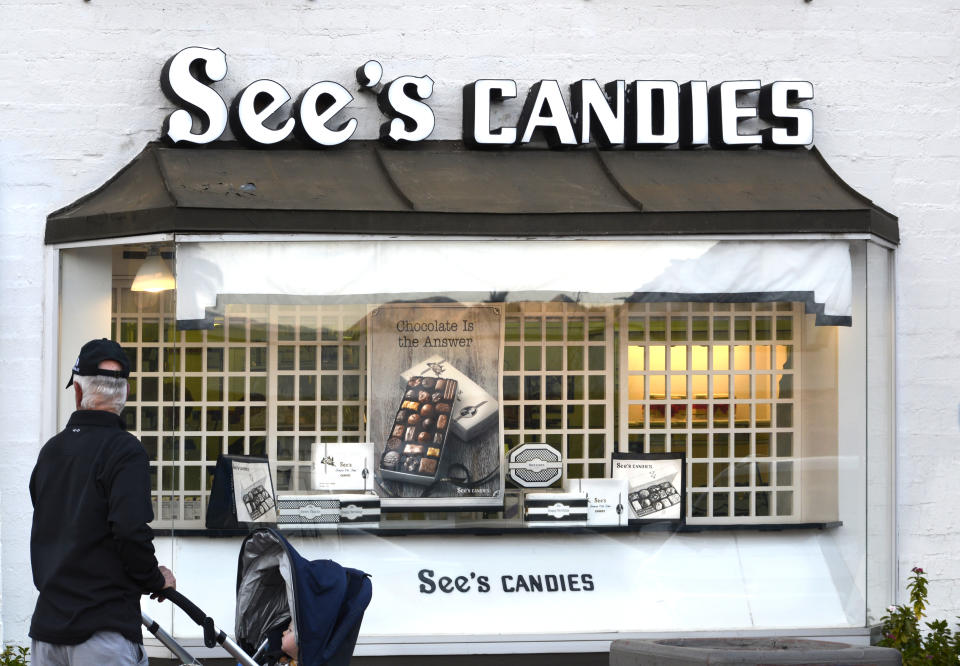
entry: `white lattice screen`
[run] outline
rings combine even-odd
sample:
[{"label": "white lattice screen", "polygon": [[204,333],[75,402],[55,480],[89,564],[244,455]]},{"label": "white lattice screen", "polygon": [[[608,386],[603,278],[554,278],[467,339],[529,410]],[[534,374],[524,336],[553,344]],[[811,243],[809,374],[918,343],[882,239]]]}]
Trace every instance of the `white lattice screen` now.
[{"label": "white lattice screen", "polygon": [[506,316],[503,353],[504,361],[503,384],[504,441],[506,451],[524,442],[546,442],[562,453],[565,460],[564,478],[601,478],[607,476],[614,444],[614,317],[612,309],[600,307],[591,309],[570,302],[508,304]]},{"label": "white lattice screen", "polygon": [[201,527],[215,462],[220,453],[270,457],[277,490],[309,490],[311,445],[316,441],[360,441],[364,436],[365,366],[365,308],[342,306],[295,306],[229,305],[222,320],[211,330],[176,331],[171,294],[134,293],[124,286],[113,289],[114,335],[131,359],[131,393],[124,415],[129,429],[139,436],[150,454],[154,510],[158,522],[173,521],[180,527]]},{"label": "white lattice screen", "polygon": [[[797,304],[636,303],[603,307],[553,302],[505,305],[502,399],[505,450],[528,441],[545,441],[565,455],[564,478],[601,478],[608,474],[612,451],[657,452],[683,451],[687,455],[688,516],[696,522],[762,522],[796,518],[799,505],[799,341],[801,309]],[[125,414],[130,429],[141,438],[150,455],[156,520],[185,528],[201,526],[215,461],[220,452],[269,457],[279,492],[310,490],[311,449],[314,442],[361,441],[366,437],[366,305],[229,305],[219,325],[207,331],[176,331],[172,294],[132,293],[127,286],[116,286],[113,301],[113,333],[131,358],[131,394]]]},{"label": "white lattice screen", "polygon": [[799,394],[799,306],[788,303],[725,304],[711,303],[630,303],[620,313],[621,351],[620,450],[640,452],[685,452],[687,459],[688,517],[713,522],[760,522],[796,516],[800,483],[797,477]]}]

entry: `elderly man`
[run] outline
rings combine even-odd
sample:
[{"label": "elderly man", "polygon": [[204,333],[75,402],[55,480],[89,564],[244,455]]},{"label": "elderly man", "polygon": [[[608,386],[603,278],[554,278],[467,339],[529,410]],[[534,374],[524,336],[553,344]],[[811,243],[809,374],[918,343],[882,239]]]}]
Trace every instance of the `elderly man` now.
[{"label": "elderly man", "polygon": [[67,387],[74,385],[76,408],[63,431],[49,440],[42,449],[31,477],[30,491],[34,509],[31,539],[32,574],[39,594],[30,629],[33,663],[45,666],[125,664],[147,665],[140,626],[140,595],[176,587],[173,573],[156,562],[149,523],[153,519],[148,456],[140,442],[125,430],[121,415],[127,396],[129,363],[118,343],[102,338],[83,345]]}]

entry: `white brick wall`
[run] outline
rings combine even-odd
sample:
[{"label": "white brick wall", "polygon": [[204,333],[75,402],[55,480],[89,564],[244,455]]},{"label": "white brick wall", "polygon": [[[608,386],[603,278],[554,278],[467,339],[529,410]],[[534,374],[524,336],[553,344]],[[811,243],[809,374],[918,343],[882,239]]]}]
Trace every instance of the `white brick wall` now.
[{"label": "white brick wall", "polygon": [[[33,602],[28,549],[30,506],[26,488],[41,432],[41,358],[43,333],[43,235],[45,215],[99,186],[154,138],[169,107],[156,82],[165,58],[189,45],[219,46],[228,53],[229,75],[219,88],[228,97],[255,78],[274,78],[295,94],[318,79],[349,83],[354,69],[371,56],[383,62],[388,78],[401,73],[428,74],[438,83],[432,104],[439,122],[434,138],[456,138],[459,133],[459,87],[480,76],[516,78],[522,89],[539,78],[555,78],[566,84],[580,77],[703,79],[713,82],[726,78],[807,79],[815,84],[816,143],[830,164],[850,185],[900,217],[903,242],[898,254],[898,419],[901,570],[922,564],[932,577],[933,614],[952,618],[960,613],[960,515],[953,507],[960,467],[960,398],[960,293],[957,289],[960,197],[960,11],[954,1],[756,0],[653,2],[618,0],[543,0],[539,2],[492,2],[264,0],[146,2],[142,0],[0,0],[0,417],[2,639],[24,640]],[[381,120],[371,97],[359,99],[360,136],[373,137]]]}]

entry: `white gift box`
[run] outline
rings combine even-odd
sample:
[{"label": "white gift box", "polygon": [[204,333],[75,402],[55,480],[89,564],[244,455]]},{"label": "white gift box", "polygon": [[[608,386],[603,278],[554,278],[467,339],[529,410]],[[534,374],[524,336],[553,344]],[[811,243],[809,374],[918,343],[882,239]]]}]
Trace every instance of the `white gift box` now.
[{"label": "white gift box", "polygon": [[428,358],[410,368],[401,375],[405,383],[414,376],[424,376],[453,379],[458,382],[458,393],[453,405],[450,431],[463,441],[469,441],[497,422],[499,402],[470,378],[447,361],[441,356],[437,355]]},{"label": "white gift box", "polygon": [[586,494],[588,502],[587,525],[624,526],[628,524],[629,511],[628,500],[628,482],[624,479],[568,479],[565,485],[565,489],[571,492],[581,492]]},{"label": "white gift box", "polygon": [[317,442],[312,445],[312,463],[311,484],[312,490],[329,491],[365,491],[371,487],[374,458],[374,444],[370,442],[355,443],[337,442],[327,443]]},{"label": "white gift box", "polygon": [[570,492],[572,493],[527,493],[524,498],[524,522],[530,527],[569,527],[586,526],[587,522],[588,502],[586,493]]}]

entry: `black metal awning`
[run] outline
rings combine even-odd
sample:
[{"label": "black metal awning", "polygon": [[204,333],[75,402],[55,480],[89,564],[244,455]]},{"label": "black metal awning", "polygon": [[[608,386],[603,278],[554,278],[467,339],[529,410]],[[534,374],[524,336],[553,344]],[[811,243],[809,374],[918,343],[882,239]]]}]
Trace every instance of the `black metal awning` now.
[{"label": "black metal awning", "polygon": [[705,150],[623,151],[523,149],[491,151],[472,150],[455,141],[430,141],[405,149],[388,148],[376,141],[354,141],[326,151],[303,149],[250,150],[226,142],[199,149],[170,148],[151,142],[135,159],[99,189],[48,216],[44,242],[50,244],[161,233],[280,233],[525,236],[559,236],[809,234],[868,233],[898,244],[898,220],[846,185],[830,168],[816,149],[727,151]]}]

